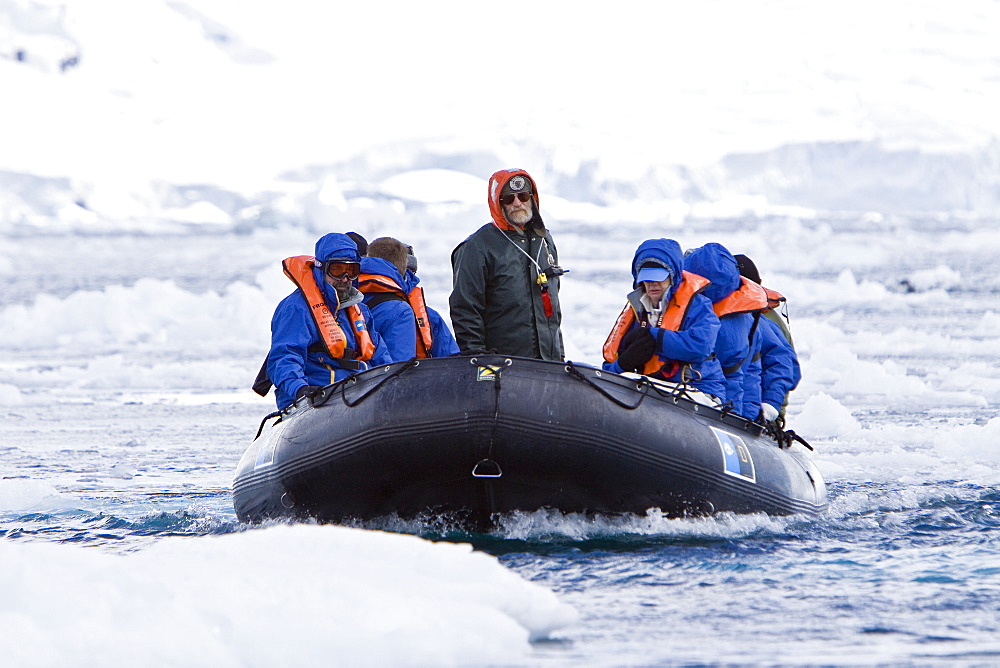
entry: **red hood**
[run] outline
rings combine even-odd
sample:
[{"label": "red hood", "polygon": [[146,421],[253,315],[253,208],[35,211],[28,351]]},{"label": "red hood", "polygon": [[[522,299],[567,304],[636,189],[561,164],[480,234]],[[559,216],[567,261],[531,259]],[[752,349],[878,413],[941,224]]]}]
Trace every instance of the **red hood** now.
[{"label": "red hood", "polygon": [[499,201],[500,194],[505,184],[512,178],[518,175],[525,177],[531,184],[536,211],[539,211],[539,198],[537,186],[531,176],[524,169],[506,169],[498,171],[492,175],[489,181],[488,194],[489,207],[493,222],[500,230],[510,230],[515,229],[507,220],[503,212],[502,206]]}]

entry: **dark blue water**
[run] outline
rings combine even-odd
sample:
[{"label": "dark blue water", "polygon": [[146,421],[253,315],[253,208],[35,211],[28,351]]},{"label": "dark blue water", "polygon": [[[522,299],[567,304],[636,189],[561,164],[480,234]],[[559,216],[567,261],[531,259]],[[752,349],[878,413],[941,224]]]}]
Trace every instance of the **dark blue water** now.
[{"label": "dark blue water", "polygon": [[[959,481],[938,481],[924,485],[918,503],[898,504],[912,492],[911,488],[843,482],[831,484],[832,508],[822,517],[723,516],[696,520],[665,520],[655,514],[628,518],[587,518],[538,513],[508,518],[502,529],[490,534],[463,534],[445,526],[410,523],[377,523],[370,528],[405,531],[436,540],[472,543],[527,579],[552,590],[581,613],[581,623],[555,639],[533,644],[533,657],[542,665],[658,665],[735,663],[832,665],[886,663],[990,665],[1000,660],[1000,491]],[[105,490],[77,496],[88,509],[1,515],[0,535],[9,540],[60,541],[115,551],[136,550],[162,537],[196,537],[248,530],[235,519],[228,489],[191,489],[185,492]],[[887,504],[859,504],[875,495],[886,497]]]}]

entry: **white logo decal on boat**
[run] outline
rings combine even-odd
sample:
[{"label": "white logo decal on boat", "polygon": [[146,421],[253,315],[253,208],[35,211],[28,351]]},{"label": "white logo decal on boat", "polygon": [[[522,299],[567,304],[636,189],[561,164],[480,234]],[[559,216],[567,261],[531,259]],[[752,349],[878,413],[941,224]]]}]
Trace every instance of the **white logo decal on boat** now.
[{"label": "white logo decal on boat", "polygon": [[734,434],[712,427],[713,432],[719,444],[723,457],[723,465],[724,473],[756,484],[755,466],[749,449],[741,438]]}]

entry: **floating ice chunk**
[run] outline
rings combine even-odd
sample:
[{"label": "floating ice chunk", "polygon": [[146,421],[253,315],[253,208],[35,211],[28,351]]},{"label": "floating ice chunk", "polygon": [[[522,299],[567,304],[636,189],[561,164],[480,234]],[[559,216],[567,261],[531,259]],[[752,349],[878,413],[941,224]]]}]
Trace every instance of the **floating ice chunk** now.
[{"label": "floating ice chunk", "polygon": [[109,472],[108,471],[110,477],[124,480],[130,480],[136,475],[137,469],[133,466],[122,463],[116,463],[110,467]]},{"label": "floating ice chunk", "polygon": [[124,556],[64,545],[0,543],[0,584],[8,610],[4,624],[23,641],[14,644],[4,656],[11,665],[54,665],[64,663],[158,665],[378,665],[524,665],[532,663],[531,641],[578,622],[577,612],[546,589],[502,566],[496,559],[463,544],[434,543],[416,537],[340,527],[299,525],[274,527],[194,540],[161,540],[150,548]]},{"label": "floating ice chunk", "polygon": [[900,281],[901,287],[908,292],[922,292],[935,289],[942,289],[946,290],[960,285],[962,278],[960,272],[943,265],[939,265],[933,269],[918,271],[914,272]]},{"label": "floating ice chunk", "polygon": [[860,430],[860,425],[847,408],[831,396],[825,393],[820,393],[807,400],[801,412],[789,419],[796,432],[814,437],[834,437],[846,435]]},{"label": "floating ice chunk", "polygon": [[24,398],[18,387],[8,384],[0,383],[0,405],[9,406],[24,405]]}]

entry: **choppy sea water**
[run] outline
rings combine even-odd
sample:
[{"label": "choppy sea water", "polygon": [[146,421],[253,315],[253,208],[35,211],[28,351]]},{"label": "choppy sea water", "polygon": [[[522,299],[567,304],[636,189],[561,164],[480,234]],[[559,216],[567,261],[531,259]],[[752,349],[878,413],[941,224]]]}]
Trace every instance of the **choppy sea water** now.
[{"label": "choppy sea water", "polygon": [[[688,246],[715,239],[760,258],[759,237],[767,234],[786,248],[767,257],[793,292],[837,288],[822,298],[797,300],[792,325],[813,376],[799,389],[803,395],[827,393],[857,420],[857,428],[808,438],[828,482],[832,506],[822,517],[723,516],[693,520],[665,520],[653,512],[643,517],[610,519],[554,516],[543,512],[510,518],[492,535],[467,535],[439,525],[381,525],[438,540],[470,542],[524,577],[551,589],[582,613],[580,624],[554,639],[533,645],[538,664],[806,663],[811,664],[997,664],[1000,658],[1000,447],[986,427],[998,413],[997,330],[991,329],[1000,301],[991,222],[937,220],[775,222],[709,229],[705,226],[663,232]],[[59,493],[43,510],[20,511],[8,497],[0,511],[0,534],[5,540],[69,542],[115,552],[139,550],[164,537],[198,537],[247,530],[235,518],[230,487],[232,472],[270,404],[219,398],[200,380],[189,390],[150,391],[89,382],[54,390],[39,382],[22,390],[30,402],[4,407],[0,465],[5,490],[51,484]],[[564,261],[580,284],[602,281],[630,257],[633,237],[593,239],[581,228],[558,237]],[[19,377],[36,379],[87,364],[84,358],[27,348],[10,350],[3,363]],[[606,332],[604,321],[618,304],[569,310],[566,321]],[[247,279],[254,271],[199,281],[179,250],[174,257],[194,289],[219,289],[212,281]],[[47,274],[41,292],[63,297],[92,287]],[[4,304],[25,303],[27,279],[3,292]],[[111,251],[123,243],[147,250],[170,239],[108,240]],[[900,384],[897,395],[860,390],[864,382]],[[138,267],[127,267],[123,276],[108,270],[105,282],[134,282]],[[223,248],[235,240],[217,235],[191,246]],[[204,363],[197,354],[175,360],[183,369]],[[257,360],[241,353],[238,363],[253,371]],[[847,351],[833,362],[823,357],[840,345]],[[803,409],[804,395],[793,400],[792,418]],[[831,379],[834,371],[845,366],[853,373]],[[169,261],[154,267],[169,276]]]}]

